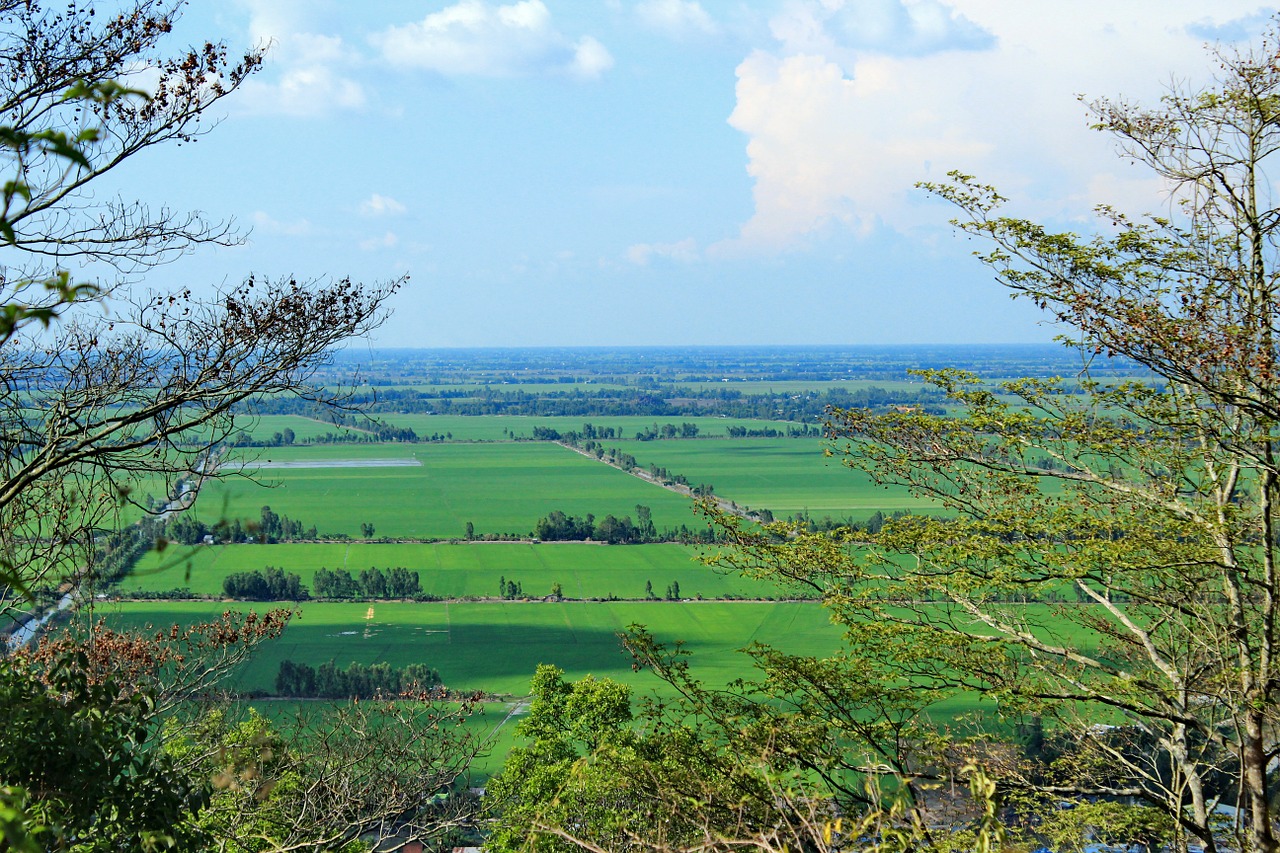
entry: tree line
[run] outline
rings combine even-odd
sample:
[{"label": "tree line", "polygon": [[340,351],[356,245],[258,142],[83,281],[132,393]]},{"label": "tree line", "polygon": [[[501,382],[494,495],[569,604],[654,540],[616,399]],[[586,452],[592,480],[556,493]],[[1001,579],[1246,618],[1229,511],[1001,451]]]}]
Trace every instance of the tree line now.
[{"label": "tree line", "polygon": [[356,662],[340,670],[332,660],[315,667],[287,659],[281,661],[274,683],[277,696],[294,698],[351,699],[392,698],[429,691],[442,683],[438,671],[423,664],[410,664],[400,669],[384,662],[367,665]]},{"label": "tree line", "polygon": [[300,576],[295,573],[286,573],[281,569],[266,565],[265,569],[227,574],[223,580],[223,592],[226,597],[254,601],[302,601],[311,598],[306,588],[302,585]]},{"label": "tree line", "polygon": [[316,570],[313,581],[316,597],[339,599],[386,599],[417,598],[423,595],[418,572],[402,567],[389,568],[385,573],[377,567],[361,570],[355,577],[346,569],[329,569],[322,567]]},{"label": "tree line", "polygon": [[[406,413],[469,416],[504,415],[559,417],[611,417],[616,416],[673,417],[717,416],[748,420],[767,420],[817,423],[829,408],[860,407],[884,409],[894,406],[910,406],[941,415],[944,395],[924,385],[895,389],[875,387],[853,389],[831,388],[822,391],[746,393],[736,389],[697,389],[679,385],[655,385],[650,387],[555,390],[537,393],[485,384],[477,388],[420,390],[408,388],[381,388],[356,394],[352,401],[371,413],[402,414]],[[253,400],[252,411],[258,414],[306,414],[313,410],[304,401],[289,399]]]},{"label": "tree line", "polygon": [[192,513],[184,511],[177,513],[164,524],[164,535],[167,539],[186,545],[193,545],[211,542],[222,544],[257,542],[267,544],[297,541],[312,541],[323,538],[337,538],[332,536],[322,537],[314,525],[305,528],[303,522],[275,512],[269,505],[263,505],[257,521],[237,519],[222,519],[212,524],[208,524]]},{"label": "tree line", "polygon": [[610,513],[599,519],[592,512],[580,517],[567,514],[560,510],[554,510],[538,520],[533,529],[533,538],[543,541],[595,541],[613,545],[670,542],[691,543],[712,541],[710,528],[691,529],[686,525],[658,530],[653,522],[650,507],[636,504],[636,521],[628,515],[620,518]]},{"label": "tree line", "polygon": [[[402,567],[393,567],[385,570],[375,567],[363,570],[354,576],[346,569],[329,569],[322,567],[317,569],[313,577],[314,597],[322,599],[357,600],[414,599],[425,600],[429,598],[422,593],[419,573]],[[230,598],[260,601],[304,601],[313,597],[298,575],[267,565],[263,570],[230,573],[223,580],[223,593]]]}]

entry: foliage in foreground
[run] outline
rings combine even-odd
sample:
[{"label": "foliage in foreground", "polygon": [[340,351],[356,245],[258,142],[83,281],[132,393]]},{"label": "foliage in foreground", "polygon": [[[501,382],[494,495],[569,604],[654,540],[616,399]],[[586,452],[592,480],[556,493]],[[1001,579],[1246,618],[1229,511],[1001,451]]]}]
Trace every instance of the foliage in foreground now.
[{"label": "foliage in foreground", "polygon": [[7,812],[0,810],[0,831],[13,844],[25,839],[44,849],[90,850],[155,849],[258,851],[297,849],[361,850],[388,837],[436,841],[470,817],[472,805],[456,786],[485,740],[463,724],[479,708],[474,698],[416,686],[387,698],[347,704],[302,703],[295,714],[272,722],[227,702],[214,688],[252,650],[284,627],[278,617],[249,615],[154,635],[98,630],[93,637],[44,643],[38,651],[0,660],[0,778],[5,779]]}]

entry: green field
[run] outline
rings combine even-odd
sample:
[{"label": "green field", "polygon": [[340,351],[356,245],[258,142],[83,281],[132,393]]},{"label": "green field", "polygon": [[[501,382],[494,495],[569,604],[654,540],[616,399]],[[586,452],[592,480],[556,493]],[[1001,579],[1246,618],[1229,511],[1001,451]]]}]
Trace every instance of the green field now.
[{"label": "green field", "polygon": [[[590,674],[624,680],[644,692],[660,685],[651,675],[632,673],[630,661],[621,651],[616,634],[632,623],[646,624],[662,641],[684,640],[696,671],[711,684],[722,685],[743,674],[748,661],[735,651],[753,641],[770,642],[793,653],[825,655],[839,647],[840,634],[820,605],[801,603],[710,602],[678,603],[609,602],[591,603],[305,603],[280,640],[264,645],[232,685],[246,691],[271,689],[281,659],[318,664],[332,659],[338,664],[387,662],[397,667],[417,662],[437,668],[450,688],[527,695],[529,681],[538,663],[554,663],[575,679]],[[98,604],[95,612],[116,627],[164,626],[174,623],[187,624],[216,617],[228,606],[218,602],[132,602]]]},{"label": "green field", "polygon": [[[361,523],[374,523],[376,536],[423,538],[463,537],[466,523],[473,522],[477,535],[493,533],[529,534],[539,518],[558,508],[571,515],[633,516],[637,504],[648,505],[658,529],[696,524],[689,500],[557,445],[541,442],[484,444],[424,444],[334,445],[258,449],[249,455],[269,464],[309,462],[331,466],[310,468],[248,467],[244,470],[274,487],[268,488],[240,477],[206,484],[194,511],[207,523],[236,518],[257,520],[264,505],[327,534],[359,535]],[[339,467],[377,464],[376,460],[397,460],[411,464],[395,467]]]},{"label": "green field", "polygon": [[778,518],[806,511],[812,517],[851,517],[860,521],[879,509],[887,514],[895,510],[928,511],[934,507],[929,501],[909,495],[904,489],[876,486],[866,474],[842,466],[837,458],[824,457],[822,441],[802,439],[746,439],[730,441],[704,442],[689,441],[605,442],[635,456],[642,468],[653,464],[686,477],[691,484],[710,483],[718,496],[752,508],[769,508]]},{"label": "green field", "polygon": [[519,582],[528,597],[545,597],[558,582],[568,598],[644,598],[646,582],[651,582],[655,593],[661,597],[671,582],[678,582],[682,598],[763,597],[778,594],[771,585],[715,571],[694,562],[695,549],[675,544],[613,546],[579,543],[492,543],[363,544],[306,543],[175,547],[147,554],[132,574],[120,584],[121,591],[187,588],[198,594],[222,595],[222,578],[233,572],[260,570],[269,565],[299,574],[309,589],[316,568],[345,569],[354,574],[372,567],[383,569],[399,566],[419,572],[423,593],[443,598],[497,597],[500,577]]},{"label": "green field", "polygon": [[[338,664],[387,662],[396,667],[421,662],[438,669],[448,687],[514,697],[527,695],[531,676],[540,663],[560,666],[571,680],[593,675],[628,683],[636,696],[669,695],[670,688],[647,672],[634,672],[616,636],[630,624],[643,624],[662,642],[684,641],[693,674],[714,688],[752,674],[751,661],[739,650],[757,641],[791,653],[823,658],[842,647],[841,632],[821,605],[811,603],[701,602],[671,603],[664,602],[550,603],[542,602],[434,603],[304,603],[280,640],[266,643],[232,680],[231,687],[250,692],[271,690],[282,659],[316,665],[331,660]],[[228,606],[217,602],[99,602],[95,615],[105,617],[111,627],[159,627],[213,619]],[[937,701],[928,712],[937,719],[953,721],[964,715],[995,710],[972,696],[958,695]],[[1042,605],[1032,605],[1044,630],[1057,636],[1077,629]],[[480,772],[497,767],[510,742],[510,732],[504,732]],[[490,711],[500,717],[504,705],[494,704]]]},{"label": "green field", "polygon": [[310,439],[328,434],[346,435],[358,438],[367,433],[315,419],[296,415],[258,415],[254,416],[236,416],[237,431],[242,431],[250,435],[255,441],[270,441],[274,434],[288,428],[294,431],[296,442],[303,442]]}]

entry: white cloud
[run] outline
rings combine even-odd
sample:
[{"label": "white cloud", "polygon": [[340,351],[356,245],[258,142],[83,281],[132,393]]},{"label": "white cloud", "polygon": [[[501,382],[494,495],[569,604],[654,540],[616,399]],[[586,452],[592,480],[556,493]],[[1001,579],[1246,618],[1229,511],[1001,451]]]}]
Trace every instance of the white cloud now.
[{"label": "white cloud", "polygon": [[336,110],[360,109],[365,106],[367,99],[364,88],[357,82],[323,65],[306,65],[284,69],[276,75],[274,80],[253,78],[245,82],[236,101],[247,112],[285,115],[299,117],[311,117],[327,115]]},{"label": "white cloud", "polygon": [[553,25],[550,12],[541,0],[524,0],[508,5],[491,5],[481,0],[462,0],[442,10],[429,14],[421,21],[388,28],[370,39],[386,61],[397,66],[427,70],[446,75],[467,75],[501,77],[543,73],[563,73],[586,78],[597,77],[614,63],[609,51],[595,38],[586,35],[574,43]]},{"label": "white cloud", "polygon": [[692,0],[644,0],[636,5],[635,12],[641,23],[645,26],[673,38],[681,39],[694,35],[709,35],[717,33],[719,29],[714,20],[699,3]]},{"label": "white cloud", "polygon": [[376,193],[373,193],[369,198],[361,202],[358,209],[360,214],[367,217],[394,216],[406,213],[405,205],[393,198]]},{"label": "white cloud", "polygon": [[396,247],[399,242],[399,237],[394,233],[389,231],[378,237],[375,237],[363,240],[359,244],[360,249],[366,251],[374,251],[388,249]]},{"label": "white cloud", "polygon": [[[1019,215],[1082,219],[1097,202],[1113,201],[1130,210],[1160,208],[1161,198],[1150,195],[1155,184],[1115,157],[1105,136],[1087,130],[1087,116],[1076,100],[1076,93],[1122,94],[1147,103],[1157,100],[1172,69],[1189,79],[1208,80],[1213,65],[1188,25],[1203,18],[1203,7],[1189,0],[1177,0],[1175,10],[1157,0],[1135,0],[1130,4],[1082,0],[1047,26],[1038,4],[1010,4],[1002,0],[955,0],[949,7],[932,0],[909,2],[823,0],[791,3],[774,20],[775,48],[753,52],[737,67],[736,105],[728,122],[747,137],[748,172],[753,181],[754,211],[736,238],[707,248],[707,254],[794,249],[832,228],[866,234],[881,226],[906,231],[923,222],[945,224],[946,210],[922,215],[925,196],[912,187],[920,180],[939,180],[948,169],[959,169],[1000,187],[1005,195],[1023,200]],[[1222,21],[1251,11],[1243,0],[1224,0]],[[958,51],[949,47],[979,45],[974,33],[990,33],[990,50]],[[903,49],[885,49],[897,32],[905,42]]]},{"label": "white cloud", "polygon": [[757,51],[738,67],[737,106],[728,121],[748,136],[748,171],[754,180],[755,215],[742,227],[740,242],[753,248],[780,248],[795,244],[805,236],[836,224],[864,234],[872,230],[924,175],[924,162],[960,163],[982,155],[990,146],[974,137],[968,139],[947,127],[943,117],[923,106],[904,110],[900,104],[911,99],[914,75],[906,75],[902,61],[882,57],[860,63],[856,79],[847,78],[838,65],[819,56],[801,55],[782,59]]},{"label": "white cloud", "polygon": [[300,22],[306,18],[304,11],[297,3],[272,0],[242,0],[250,12],[249,29],[251,37],[257,44],[271,45],[263,71],[246,81],[234,102],[244,111],[304,117],[325,115],[340,110],[361,109],[367,104],[365,88],[350,75],[351,70],[362,62],[361,58],[345,44],[341,36],[318,34],[300,29]]},{"label": "white cloud", "polygon": [[303,219],[287,222],[274,219],[264,211],[259,210],[252,213],[251,218],[254,229],[268,234],[295,237],[308,236],[313,233],[313,226],[307,219]]},{"label": "white cloud", "polygon": [[569,69],[572,74],[583,79],[594,79],[613,66],[614,62],[613,57],[604,45],[591,36],[584,36],[575,44],[573,60]]},{"label": "white cloud", "polygon": [[680,241],[672,243],[659,243],[637,244],[630,246],[626,252],[626,259],[637,266],[648,266],[653,259],[661,259],[679,263],[690,263],[699,259],[699,252],[696,242],[691,237]]}]

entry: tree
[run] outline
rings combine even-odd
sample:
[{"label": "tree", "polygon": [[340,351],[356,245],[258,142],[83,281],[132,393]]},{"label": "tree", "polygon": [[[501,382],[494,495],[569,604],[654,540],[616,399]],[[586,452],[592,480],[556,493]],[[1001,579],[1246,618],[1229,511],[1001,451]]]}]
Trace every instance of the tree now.
[{"label": "tree", "polygon": [[153,727],[155,704],[151,693],[126,688],[114,675],[102,681],[89,677],[74,652],[57,655],[44,670],[32,669],[27,660],[0,659],[0,775],[10,795],[21,790],[16,809],[0,818],[7,849],[16,838],[28,837],[36,850],[158,849],[169,845],[194,850],[204,838],[190,820],[208,798],[201,780],[189,777],[154,746],[157,733]]},{"label": "tree", "polygon": [[[1002,715],[1037,715],[1058,741],[1056,754],[1037,762],[1008,761],[993,770],[1002,785],[1068,796],[1133,796],[1159,812],[1179,849],[1191,838],[1206,849],[1276,850],[1280,665],[1276,432],[1280,421],[1280,368],[1274,335],[1280,316],[1280,211],[1271,203],[1280,138],[1280,67],[1275,60],[1280,33],[1273,27],[1252,51],[1215,50],[1219,76],[1203,90],[1174,85],[1154,109],[1114,99],[1089,104],[1098,128],[1116,138],[1122,155],[1163,179],[1170,192],[1169,213],[1136,218],[1103,206],[1098,235],[1082,237],[1002,214],[1000,194],[964,174],[927,188],[960,208],[959,228],[992,246],[982,257],[1009,289],[1046,310],[1083,354],[1082,395],[1055,381],[1018,380],[990,389],[975,377],[948,370],[923,375],[960,407],[958,416],[835,410],[827,432],[844,463],[937,502],[944,515],[894,518],[858,548],[849,534],[823,534],[778,524],[757,532],[722,514],[717,521],[739,547],[721,562],[819,591],[863,660],[922,691],[977,693],[998,702]],[[1151,381],[1106,385],[1089,378],[1090,358],[1128,358],[1153,374]],[[1215,807],[1239,807],[1234,823],[1215,831]],[[1043,605],[1053,596],[1079,598],[1079,605]]]},{"label": "tree", "polygon": [[189,726],[166,728],[166,755],[196,778],[213,780],[208,807],[197,814],[193,822],[212,848],[237,853],[299,849],[360,851],[390,839],[434,841],[467,818],[472,808],[453,786],[482,745],[480,737],[460,724],[476,709],[471,697],[453,697],[450,701],[424,691],[415,696],[330,706],[307,702],[277,730],[253,710],[241,719],[226,709],[207,710]]},{"label": "tree", "polygon": [[[166,0],[136,0],[112,16],[75,3],[47,11],[37,3],[0,1],[0,169],[7,177],[0,209],[0,317],[0,553],[7,583],[20,589],[93,575],[91,542],[123,500],[146,506],[138,481],[157,474],[175,486],[163,511],[185,510],[208,477],[219,476],[215,450],[234,435],[234,407],[248,398],[288,392],[332,403],[341,398],[310,386],[309,379],[334,345],[376,327],[396,283],[369,288],[344,280],[328,284],[252,278],[207,300],[186,290],[168,295],[130,291],[135,276],[197,245],[238,243],[232,224],[104,196],[94,182],[155,145],[192,141],[210,128],[209,110],[261,65],[260,50],[231,60],[225,45],[210,43],[169,56],[160,48],[181,7]],[[99,275],[92,283],[72,283],[68,264],[93,264]],[[148,90],[137,93],[121,83],[146,77]],[[22,599],[5,598],[4,609]]]},{"label": "tree", "polygon": [[576,683],[566,682],[560,669],[541,664],[533,678],[528,716],[517,725],[517,736],[525,742],[513,748],[501,772],[490,780],[486,789],[486,807],[498,820],[485,845],[493,851],[535,850],[540,851],[577,850],[576,845],[539,831],[543,825],[575,825],[595,841],[602,835],[621,837],[634,815],[611,794],[608,773],[601,779],[580,766],[585,757],[607,745],[630,745],[636,737],[628,726],[631,716],[629,687],[609,680],[597,680],[590,676]]},{"label": "tree", "polygon": [[638,538],[642,541],[652,541],[656,539],[657,535],[656,528],[652,520],[651,508],[647,506],[637,504],[635,507],[637,515],[636,529]]},{"label": "tree", "polygon": [[[241,432],[234,423],[240,403],[282,393],[341,407],[345,398],[310,382],[334,346],[377,327],[400,280],[377,286],[250,277],[205,299],[190,290],[158,295],[135,287],[145,271],[201,244],[232,245],[241,240],[231,224],[108,196],[98,179],[159,144],[190,142],[212,127],[210,110],[261,65],[261,49],[230,59],[225,45],[208,43],[170,55],[162,48],[183,4],[172,0],[131,0],[109,14],[98,4],[69,2],[50,10],[27,0],[0,0],[0,494],[0,614],[26,605],[34,588],[94,582],[99,554],[120,502],[132,502],[156,516],[189,509],[205,480],[220,476],[219,450]],[[252,643],[283,626],[283,616],[237,619],[228,615],[205,636],[175,628],[154,638],[93,628],[91,637],[67,637],[0,666],[5,743],[0,752],[0,828],[7,846],[89,849],[147,849],[169,843],[192,849],[230,814],[206,808],[219,741],[206,741],[189,762],[161,752],[161,721],[211,693]],[[302,783],[289,824],[315,845],[338,845],[362,834],[418,822],[471,754],[443,729],[457,719],[456,704],[423,717],[427,702],[396,704],[375,722],[370,708],[289,752]],[[141,493],[139,482],[157,477],[170,481],[161,502]],[[285,796],[260,779],[250,801]],[[78,283],[70,267],[83,264],[95,278]],[[263,847],[300,841],[285,832]]]},{"label": "tree", "polygon": [[[864,820],[843,817],[837,822],[828,800],[817,796],[806,772],[795,772],[793,752],[797,746],[814,747],[813,738],[774,739],[764,717],[755,716],[713,719],[702,713],[735,702],[736,690],[710,691],[685,676],[683,654],[662,652],[644,632],[634,632],[632,651],[655,653],[660,673],[680,689],[691,688],[685,701],[646,703],[634,721],[626,685],[590,677],[567,683],[559,669],[542,665],[534,676],[528,717],[517,726],[517,742],[500,773],[488,782],[484,804],[493,822],[485,847],[498,852],[522,850],[556,853],[580,850],[639,851],[734,851],[747,846],[763,851],[850,849],[845,841],[873,837],[883,840],[880,851],[917,850],[924,834],[888,807]],[[769,701],[759,707],[785,717],[778,703]],[[958,833],[957,849],[974,836]]]}]

